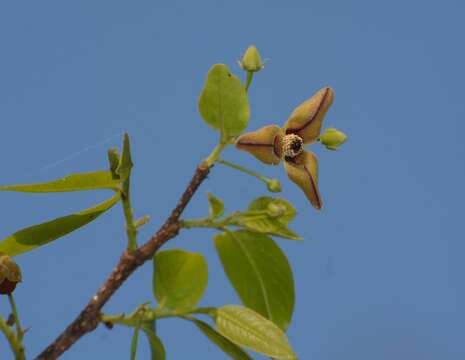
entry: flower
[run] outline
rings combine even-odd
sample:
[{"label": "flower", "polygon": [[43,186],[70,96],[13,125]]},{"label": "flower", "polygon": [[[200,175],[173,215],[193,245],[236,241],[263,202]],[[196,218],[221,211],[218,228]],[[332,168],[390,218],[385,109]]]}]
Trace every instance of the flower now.
[{"label": "flower", "polygon": [[283,128],[276,125],[269,125],[242,135],[236,139],[236,148],[250,153],[265,164],[277,165],[283,160],[288,177],[301,188],[310,202],[317,209],[321,209],[322,203],[318,185],[318,160],[314,153],[304,150],[303,146],[315,142],[320,134],[323,119],[334,98],[334,91],[329,87],[324,87],[313,96],[298,106],[292,113]]},{"label": "flower", "polygon": [[12,260],[10,256],[5,255],[2,253],[0,253],[0,294],[9,294],[13,292],[17,284],[17,283],[21,281],[21,272],[19,266]]}]

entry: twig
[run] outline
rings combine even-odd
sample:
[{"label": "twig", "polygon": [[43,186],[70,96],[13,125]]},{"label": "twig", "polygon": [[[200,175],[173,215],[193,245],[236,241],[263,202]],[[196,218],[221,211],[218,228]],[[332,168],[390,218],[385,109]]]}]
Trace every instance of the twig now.
[{"label": "twig", "polygon": [[131,274],[140,266],[153,257],[154,253],[166,242],[177,235],[180,229],[179,222],[179,218],[187,205],[200,185],[206,178],[210,170],[211,166],[203,164],[198,166],[194,175],[178,203],[169,217],[155,234],[144,244],[134,252],[130,253],[126,251],[123,253],[119,262],[111,274],[74,321],[40,354],[36,358],[36,360],[43,360],[56,359],[68,349],[85,334],[94,330],[98,326],[100,317],[100,310]]},{"label": "twig", "polygon": [[12,312],[13,317],[15,322],[17,337],[20,342],[22,341],[24,335],[24,331],[21,326],[20,324],[19,317],[15,301],[14,300],[12,293],[11,292],[8,296],[9,301]]},{"label": "twig", "polygon": [[9,343],[11,348],[15,355],[15,359],[18,360],[25,360],[25,357],[24,348],[22,344],[14,332],[1,316],[0,317],[0,332],[3,332]]}]

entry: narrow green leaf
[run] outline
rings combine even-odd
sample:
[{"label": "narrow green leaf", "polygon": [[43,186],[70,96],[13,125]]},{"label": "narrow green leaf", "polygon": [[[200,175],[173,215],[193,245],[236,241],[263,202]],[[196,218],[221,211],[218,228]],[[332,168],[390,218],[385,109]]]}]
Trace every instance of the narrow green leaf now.
[{"label": "narrow green leaf", "polygon": [[231,358],[235,360],[253,360],[244,350],[237,345],[232,342],[219,333],[213,328],[208,324],[200,320],[193,318],[188,318],[188,320],[192,321],[202,333],[216,345],[226,354]]},{"label": "narrow green leaf", "polygon": [[302,238],[291,230],[277,218],[273,218],[266,214],[262,214],[258,215],[244,213],[238,220],[238,225],[244,228],[253,232],[261,233],[276,236],[283,238],[294,240],[301,240]]},{"label": "narrow green leaf", "polygon": [[133,334],[131,342],[130,359],[131,360],[136,360],[137,347],[139,334],[140,326],[140,324],[138,324],[138,325],[134,327]]},{"label": "narrow green leaf", "polygon": [[206,288],[208,280],[208,271],[207,262],[201,254],[189,252],[182,250],[166,250],[164,251],[159,251],[154,257],[153,291],[160,308],[168,308],[174,310],[188,310],[194,308],[200,300]]},{"label": "narrow green leaf", "polygon": [[210,193],[208,193],[209,209],[209,216],[212,220],[213,219],[217,218],[223,215],[225,210],[224,208],[224,204],[222,200]]},{"label": "narrow green leaf", "polygon": [[272,321],[282,329],[286,330],[292,318],[295,300],[294,282],[291,268],[285,255],[276,243],[266,235],[242,231],[228,232],[214,235],[215,247],[227,276],[244,305]]},{"label": "narrow green leaf", "polygon": [[296,216],[296,210],[291,203],[286,200],[282,198],[275,198],[267,196],[263,196],[255,199],[250,203],[249,208],[250,211],[267,211],[272,217],[273,210],[278,209],[282,211],[276,218],[280,222],[285,225],[289,224]]},{"label": "narrow green leaf", "polygon": [[202,117],[211,127],[221,132],[223,137],[229,137],[238,135],[246,129],[250,114],[248,99],[245,89],[238,78],[232,74],[227,66],[223,64],[216,64],[209,71],[205,85],[199,99],[199,110]]},{"label": "narrow green leaf", "polygon": [[257,352],[279,360],[296,360],[297,358],[292,349],[284,332],[275,324],[252,310],[241,306],[232,305],[228,305],[217,309],[214,319],[218,332],[235,344],[249,348]]},{"label": "narrow green leaf", "polygon": [[149,342],[150,347],[151,351],[151,360],[165,360],[166,358],[166,353],[162,342],[158,336],[157,336],[153,330],[146,326],[143,326],[142,328]]},{"label": "narrow green leaf", "polygon": [[13,256],[35,249],[72,232],[89,223],[94,220],[114,205],[121,198],[119,192],[110,199],[93,207],[74,214],[54,219],[54,220],[23,229],[15,233],[0,241],[0,251],[8,255]]},{"label": "narrow green leaf", "polygon": [[124,180],[128,177],[131,170],[133,166],[132,158],[130,148],[130,143],[129,136],[126,132],[124,135],[123,144],[123,148],[120,163],[117,169],[116,168],[116,172],[120,177],[120,178]]},{"label": "narrow green leaf", "polygon": [[117,190],[121,181],[117,179],[113,179],[112,173],[109,171],[99,171],[95,172],[73,174],[60,179],[49,182],[32,184],[0,186],[0,190],[5,191],[32,192],[36,193],[59,192],[66,192],[101,189],[110,189]]}]

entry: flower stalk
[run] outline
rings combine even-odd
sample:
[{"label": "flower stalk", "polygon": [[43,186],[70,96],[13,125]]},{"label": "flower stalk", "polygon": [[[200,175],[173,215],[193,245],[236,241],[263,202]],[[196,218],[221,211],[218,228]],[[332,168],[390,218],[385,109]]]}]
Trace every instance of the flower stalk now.
[{"label": "flower stalk", "polygon": [[15,356],[15,360],[25,360],[25,353],[24,348],[21,342],[18,337],[4,319],[0,316],[0,330],[5,336],[9,344],[11,349]]}]

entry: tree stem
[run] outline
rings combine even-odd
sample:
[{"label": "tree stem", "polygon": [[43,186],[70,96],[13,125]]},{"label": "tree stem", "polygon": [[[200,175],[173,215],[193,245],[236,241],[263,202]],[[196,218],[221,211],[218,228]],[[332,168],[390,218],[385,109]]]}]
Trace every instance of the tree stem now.
[{"label": "tree stem", "polygon": [[185,208],[190,201],[200,185],[206,178],[210,171],[211,166],[201,164],[197,168],[195,173],[190,182],[170,216],[153,236],[133,253],[126,251],[123,253],[119,262],[114,269],[111,274],[77,317],[43,352],[36,357],[36,360],[47,360],[56,359],[68,349],[84,335],[96,329],[100,321],[100,312],[102,308],[133,272],[140,266],[153,257],[156,251],[169,240],[177,235],[180,229],[179,223],[179,219]]}]

